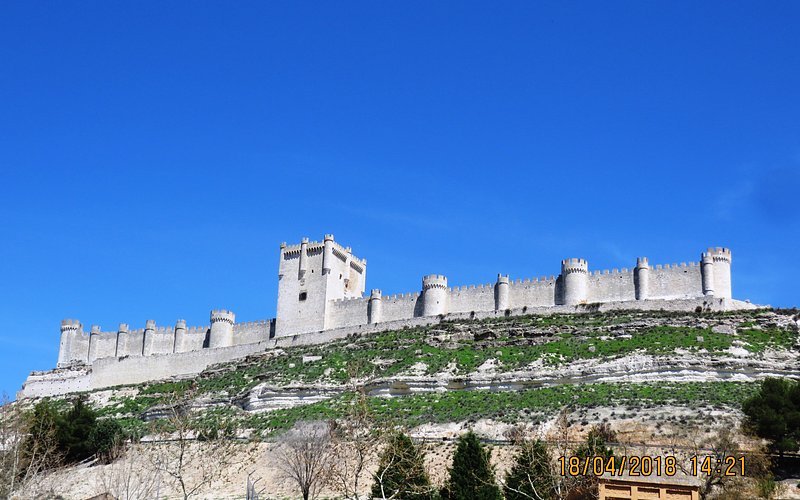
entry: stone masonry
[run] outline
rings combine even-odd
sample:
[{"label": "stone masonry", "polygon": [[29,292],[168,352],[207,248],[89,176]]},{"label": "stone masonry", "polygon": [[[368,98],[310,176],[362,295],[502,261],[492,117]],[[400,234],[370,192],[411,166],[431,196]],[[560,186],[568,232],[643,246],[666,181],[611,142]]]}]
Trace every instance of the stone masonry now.
[{"label": "stone masonry", "polygon": [[[226,310],[210,311],[210,325],[187,327],[185,320],[178,320],[174,327],[161,327],[148,319],[143,329],[131,329],[123,322],[116,331],[104,331],[95,324],[87,334],[80,320],[68,319],[62,321],[57,369],[49,372],[35,372],[26,382],[21,395],[50,395],[161,378],[198,373],[211,364],[234,359],[276,346],[318,343],[350,333],[370,332],[436,322],[444,318],[467,317],[471,318],[539,311],[565,312],[585,310],[591,304],[614,308],[686,310],[702,302],[718,310],[751,306],[731,299],[731,251],[725,248],[711,248],[702,253],[699,262],[651,266],[645,257],[638,258],[634,268],[591,271],[586,259],[569,258],[562,261],[559,275],[520,280],[499,274],[495,283],[450,287],[446,275],[423,276],[420,291],[386,296],[377,288],[364,297],[367,261],[353,255],[351,248],[340,246],[329,233],[321,242],[310,242],[306,237],[297,245],[280,244],[279,260],[277,318],[247,323],[236,323],[234,313]],[[145,374],[134,374],[150,365]],[[119,363],[125,364],[128,370],[120,371]],[[114,375],[104,374],[104,370],[114,370]]]}]

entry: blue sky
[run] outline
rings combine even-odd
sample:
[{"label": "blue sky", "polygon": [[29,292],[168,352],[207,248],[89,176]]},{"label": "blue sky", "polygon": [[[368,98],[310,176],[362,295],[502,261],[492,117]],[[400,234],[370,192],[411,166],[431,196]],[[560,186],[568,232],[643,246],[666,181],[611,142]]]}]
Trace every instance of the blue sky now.
[{"label": "blue sky", "polygon": [[631,267],[640,254],[659,264],[695,260],[706,246],[731,246],[735,297],[782,306],[800,305],[798,252],[800,164],[800,2],[187,2],[86,2],[5,2],[0,5],[0,244],[1,390],[13,395],[30,370],[52,368],[56,362],[60,320],[69,316],[113,330],[120,321],[141,328],[147,318],[169,326],[182,317],[190,324],[207,324],[210,308],[231,308],[242,322],[275,315],[278,244],[330,233],[369,262],[366,286],[392,293],[418,290],[422,274],[445,273],[453,285],[491,282],[499,271],[516,278],[558,273],[560,258],[587,257],[591,268]]}]

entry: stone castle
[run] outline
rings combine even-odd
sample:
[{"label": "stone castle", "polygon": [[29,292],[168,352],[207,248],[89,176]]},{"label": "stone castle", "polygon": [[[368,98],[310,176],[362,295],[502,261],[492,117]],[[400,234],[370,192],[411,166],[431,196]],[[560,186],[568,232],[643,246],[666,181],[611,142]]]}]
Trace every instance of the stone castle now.
[{"label": "stone castle", "polygon": [[33,372],[23,386],[20,396],[45,396],[196,374],[213,364],[237,359],[276,347],[320,343],[350,335],[435,323],[444,319],[468,319],[532,313],[571,312],[614,309],[723,310],[754,307],[747,303],[731,299],[731,251],[725,248],[709,248],[697,263],[651,266],[646,257],[638,258],[634,268],[590,271],[586,259],[571,258],[561,261],[560,275],[512,281],[508,276],[499,275],[494,283],[449,288],[447,276],[439,275],[423,276],[421,291],[385,296],[377,288],[364,297],[367,262],[336,242],[333,235],[325,235],[323,242],[309,242],[306,237],[297,245],[280,244],[279,260],[277,318],[247,323],[236,323],[234,313],[226,310],[211,311],[210,326],[187,327],[185,320],[178,320],[174,327],[157,327],[154,320],[147,320],[144,329],[130,329],[127,324],[120,324],[117,331],[104,331],[96,325],[86,334],[80,320],[62,320],[57,369],[44,372]]}]

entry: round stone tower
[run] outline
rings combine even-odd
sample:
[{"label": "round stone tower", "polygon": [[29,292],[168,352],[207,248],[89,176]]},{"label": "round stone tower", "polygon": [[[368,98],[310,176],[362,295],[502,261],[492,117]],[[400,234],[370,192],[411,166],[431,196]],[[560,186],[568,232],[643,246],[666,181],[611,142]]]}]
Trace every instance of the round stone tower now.
[{"label": "round stone tower", "polygon": [[428,275],[423,278],[423,316],[434,316],[447,314],[448,311],[449,293],[446,276],[441,275]]},{"label": "round stone tower", "polygon": [[377,289],[373,289],[371,292],[368,305],[368,320],[369,324],[375,324],[380,322],[382,318],[382,294],[381,290]]},{"label": "round stone tower", "polygon": [[637,262],[635,270],[635,296],[636,300],[646,300],[649,295],[649,272],[650,270],[647,257],[637,258]]},{"label": "round stone tower", "polygon": [[209,336],[209,348],[226,347],[233,345],[233,327],[235,320],[235,314],[227,310],[212,310],[210,318],[211,326]]},{"label": "round stone tower", "polygon": [[323,264],[323,268],[322,272],[324,276],[331,273],[334,258],[333,253],[333,248],[334,238],[333,234],[325,234],[324,237]]},{"label": "round stone tower", "polygon": [[153,354],[153,348],[155,340],[154,337],[156,329],[156,324],[155,320],[146,320],[146,321],[143,339],[142,349],[141,351],[143,356],[148,356]]},{"label": "round stone tower", "polygon": [[588,302],[588,263],[585,259],[575,258],[562,260],[561,267],[561,273],[563,281],[563,303],[566,305],[574,305]]},{"label": "round stone tower", "polygon": [[119,323],[118,327],[116,345],[116,357],[121,357],[126,355],[135,354],[140,354],[142,351],[134,352],[130,352],[130,348],[129,346],[130,340],[129,325],[125,323]]},{"label": "round stone tower", "polygon": [[509,275],[503,276],[502,274],[498,274],[497,281],[495,285],[495,311],[503,311],[510,308],[509,291]]},{"label": "round stone tower", "polygon": [[701,254],[702,289],[703,295],[708,296],[714,296],[715,294],[714,262],[711,248],[709,251]]},{"label": "round stone tower", "polygon": [[309,240],[306,236],[301,241],[301,249],[299,259],[299,267],[298,278],[302,280],[305,276],[308,269],[308,260],[307,251]]},{"label": "round stone tower", "polygon": [[707,251],[712,255],[714,271],[714,289],[716,297],[725,298],[732,298],[731,271],[731,263],[732,257],[730,249],[718,247]]},{"label": "round stone tower", "polygon": [[174,332],[173,352],[183,352],[185,348],[187,329],[186,320],[182,319],[177,319]]},{"label": "round stone tower", "polygon": [[65,319],[61,321],[60,330],[61,334],[60,339],[59,353],[58,357],[57,366],[61,366],[69,364],[74,359],[72,351],[74,339],[80,333],[81,325],[80,321],[72,319]]}]

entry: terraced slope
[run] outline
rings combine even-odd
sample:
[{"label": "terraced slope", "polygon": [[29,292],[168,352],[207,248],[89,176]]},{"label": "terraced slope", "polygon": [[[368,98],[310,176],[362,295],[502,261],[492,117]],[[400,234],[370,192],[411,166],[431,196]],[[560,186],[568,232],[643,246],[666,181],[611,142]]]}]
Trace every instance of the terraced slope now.
[{"label": "terraced slope", "polygon": [[517,317],[493,320],[445,322],[435,326],[354,337],[322,345],[272,351],[234,363],[214,367],[192,380],[171,380],[140,387],[122,387],[95,393],[91,398],[107,415],[122,419],[128,427],[146,432],[146,423],[162,414],[162,405],[183,395],[190,396],[200,418],[214,424],[237,425],[265,435],[305,418],[325,418],[343,414],[356,389],[367,394],[369,405],[380,418],[410,426],[434,422],[456,422],[487,418],[508,422],[538,422],[566,406],[590,410],[596,407],[616,408],[681,407],[734,412],[764,376],[798,376],[800,369],[799,316],[796,311],[757,311],[698,314],[641,311]]}]

